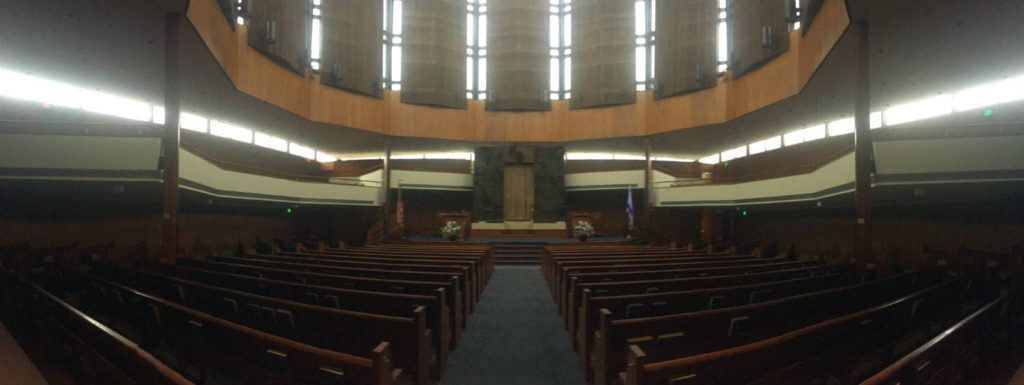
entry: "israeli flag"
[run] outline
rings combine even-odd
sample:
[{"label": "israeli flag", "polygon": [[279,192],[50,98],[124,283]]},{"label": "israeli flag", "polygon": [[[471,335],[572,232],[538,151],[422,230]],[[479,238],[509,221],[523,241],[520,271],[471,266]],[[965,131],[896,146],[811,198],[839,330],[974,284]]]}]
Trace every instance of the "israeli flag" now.
[{"label": "israeli flag", "polygon": [[632,199],[632,192],[631,187],[628,191],[626,206],[625,210],[626,210],[629,220],[629,228],[632,229],[634,225],[634,219]]}]

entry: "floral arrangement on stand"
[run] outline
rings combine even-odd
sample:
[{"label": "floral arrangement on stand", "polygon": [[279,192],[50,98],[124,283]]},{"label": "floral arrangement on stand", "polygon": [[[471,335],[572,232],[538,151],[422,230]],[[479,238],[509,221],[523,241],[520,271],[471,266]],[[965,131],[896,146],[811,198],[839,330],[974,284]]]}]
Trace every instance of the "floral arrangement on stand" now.
[{"label": "floral arrangement on stand", "polygon": [[461,227],[454,221],[448,221],[445,226],[441,228],[441,232],[443,236],[451,241],[458,239],[461,234]]},{"label": "floral arrangement on stand", "polygon": [[589,222],[585,221],[579,221],[573,228],[574,235],[581,241],[585,241],[589,238],[594,235],[594,228]]}]

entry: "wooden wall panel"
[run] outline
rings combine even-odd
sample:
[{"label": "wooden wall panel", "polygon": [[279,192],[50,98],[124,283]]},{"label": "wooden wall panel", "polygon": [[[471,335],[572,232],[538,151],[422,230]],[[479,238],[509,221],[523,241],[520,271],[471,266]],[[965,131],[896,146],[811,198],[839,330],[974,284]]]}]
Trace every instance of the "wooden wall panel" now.
[{"label": "wooden wall panel", "polygon": [[[295,73],[303,74],[308,64],[310,2],[306,0],[251,0],[251,5],[248,23],[248,45],[278,62]],[[268,39],[267,30],[272,25],[276,26],[276,34],[272,40]]]},{"label": "wooden wall panel", "polygon": [[298,77],[246,45],[247,28],[241,25],[235,33],[227,26],[215,0],[192,0],[187,17],[238,90],[313,121],[335,124],[389,135],[487,142],[551,142],[645,135],[725,122],[797,94],[807,82],[850,24],[843,0],[825,0],[813,29],[801,38],[800,31],[791,32],[792,45],[788,51],[739,79],[719,79],[718,86],[656,101],[652,92],[638,92],[637,104],[588,109],[570,110],[568,100],[551,101],[551,111],[518,113],[486,110],[484,101],[470,99],[466,110],[438,108],[400,103],[399,92],[385,90],[383,100],[320,85],[317,76]]},{"label": "wooden wall panel", "polygon": [[235,0],[216,0],[219,6],[226,19],[228,24],[233,31],[235,28],[237,10],[236,9],[236,5],[237,5]]},{"label": "wooden wall panel", "polygon": [[322,84],[376,97],[382,97],[382,58],[383,4],[379,1],[351,0],[333,0],[323,2],[321,8],[322,38],[320,79]]},{"label": "wooden wall panel", "polygon": [[717,0],[681,0],[661,2],[659,5],[656,24],[657,54],[655,58],[655,98],[658,99],[677,95],[683,93],[715,86],[717,75],[717,22],[718,4]]},{"label": "wooden wall panel", "polygon": [[[774,58],[789,49],[789,28],[786,19],[787,9],[786,0],[730,0],[729,5],[729,30],[730,48],[729,67],[732,72],[732,78],[736,79]],[[766,45],[764,39],[765,27],[770,30],[770,43]]]},{"label": "wooden wall panel", "polygon": [[550,110],[551,106],[547,98],[549,90],[549,43],[548,0],[491,0],[489,4],[487,40],[488,50],[487,84],[488,92],[487,109],[497,111],[541,111]]},{"label": "wooden wall panel", "polygon": [[815,17],[823,6],[824,0],[799,0],[801,12],[800,18],[802,35],[806,35]]},{"label": "wooden wall panel", "polygon": [[404,1],[403,24],[403,49],[401,102],[462,109],[466,108],[466,58],[465,47],[466,33],[465,0],[444,0],[422,1]]},{"label": "wooden wall panel", "polygon": [[636,103],[635,73],[635,31],[634,0],[591,0],[575,3],[573,7],[572,40],[572,96],[570,103],[570,108],[585,108]]}]

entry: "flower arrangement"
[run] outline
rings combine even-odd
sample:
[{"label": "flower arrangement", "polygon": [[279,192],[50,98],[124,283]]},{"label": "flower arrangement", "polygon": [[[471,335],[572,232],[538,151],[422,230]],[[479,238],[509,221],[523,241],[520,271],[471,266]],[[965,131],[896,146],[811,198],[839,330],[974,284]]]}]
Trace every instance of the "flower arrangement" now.
[{"label": "flower arrangement", "polygon": [[461,227],[454,221],[448,221],[445,226],[441,228],[441,232],[444,237],[449,239],[454,240],[460,236],[461,232]]},{"label": "flower arrangement", "polygon": [[589,222],[585,221],[579,221],[573,229],[574,235],[581,240],[585,240],[590,237],[594,234],[594,228]]}]

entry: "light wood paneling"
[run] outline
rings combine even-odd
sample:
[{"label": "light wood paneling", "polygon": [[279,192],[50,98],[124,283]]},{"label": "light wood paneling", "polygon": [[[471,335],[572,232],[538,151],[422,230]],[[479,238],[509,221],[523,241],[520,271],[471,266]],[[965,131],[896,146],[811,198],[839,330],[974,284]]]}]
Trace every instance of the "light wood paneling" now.
[{"label": "light wood paneling", "polygon": [[234,31],[226,24],[216,0],[193,0],[188,11],[188,18],[238,90],[311,120],[397,136],[421,137],[486,142],[553,142],[646,135],[725,122],[797,94],[804,86],[850,24],[843,0],[825,0],[812,26],[802,38],[800,30],[790,33],[790,49],[740,79],[719,78],[715,87],[655,101],[652,92],[637,92],[637,104],[570,111],[568,100],[551,101],[551,111],[533,112],[485,112],[483,101],[470,100],[466,110],[428,107],[400,103],[398,92],[385,90],[382,100],[320,85],[318,76],[298,76],[247,46],[245,26]]}]

